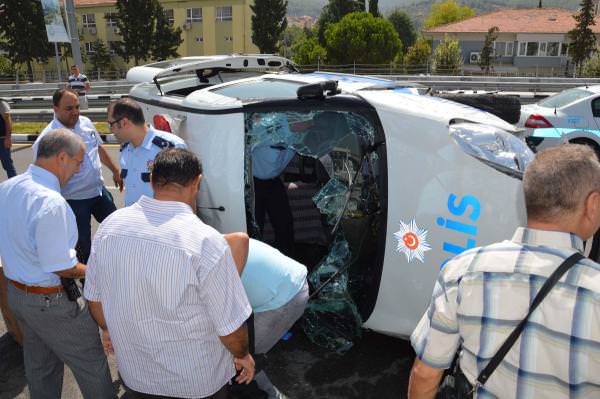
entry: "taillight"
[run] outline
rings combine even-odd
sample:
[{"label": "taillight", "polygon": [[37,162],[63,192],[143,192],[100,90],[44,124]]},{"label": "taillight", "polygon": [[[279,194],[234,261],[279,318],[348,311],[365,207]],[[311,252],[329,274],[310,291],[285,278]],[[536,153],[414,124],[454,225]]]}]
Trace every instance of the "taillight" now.
[{"label": "taillight", "polygon": [[153,116],[153,124],[156,129],[168,132],[172,132],[170,124],[165,115],[158,114]]},{"label": "taillight", "polygon": [[528,118],[525,123],[525,127],[530,128],[538,129],[541,128],[550,128],[554,126],[545,118],[541,115],[537,114],[533,114],[528,117]]}]

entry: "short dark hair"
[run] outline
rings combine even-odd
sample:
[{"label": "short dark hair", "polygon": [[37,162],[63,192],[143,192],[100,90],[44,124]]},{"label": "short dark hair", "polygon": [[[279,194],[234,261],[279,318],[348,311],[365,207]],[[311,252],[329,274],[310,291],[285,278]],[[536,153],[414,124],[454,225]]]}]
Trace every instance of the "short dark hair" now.
[{"label": "short dark hair", "polygon": [[61,100],[65,94],[66,93],[71,93],[77,96],[77,95],[72,89],[68,88],[62,88],[55,91],[52,98],[53,104],[54,106],[58,107]]},{"label": "short dark hair", "polygon": [[110,108],[112,109],[112,116],[114,120],[116,120],[127,117],[133,124],[138,125],[145,125],[145,120],[144,115],[142,109],[139,104],[135,101],[131,99],[127,98],[122,98],[110,104]]},{"label": "short dark hair", "polygon": [[198,157],[189,150],[177,148],[162,150],[156,156],[152,168],[152,184],[158,186],[165,186],[170,184],[174,184],[182,186],[187,186],[196,178],[202,174],[202,164]]}]

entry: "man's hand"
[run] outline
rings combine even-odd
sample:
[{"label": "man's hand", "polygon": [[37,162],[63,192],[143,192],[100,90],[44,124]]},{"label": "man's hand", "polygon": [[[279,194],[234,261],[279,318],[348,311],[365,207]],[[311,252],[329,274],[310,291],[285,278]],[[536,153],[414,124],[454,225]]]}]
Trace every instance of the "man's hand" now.
[{"label": "man's hand", "polygon": [[242,358],[234,358],[234,362],[236,370],[240,371],[240,374],[235,379],[237,383],[242,383],[249,384],[253,380],[255,372],[255,364],[254,360],[250,354],[248,354]]},{"label": "man's hand", "polygon": [[112,345],[112,343],[109,332],[107,329],[102,329],[101,339],[103,348],[106,355],[109,355],[114,354],[114,349]]},{"label": "man's hand", "polygon": [[4,139],[4,147],[8,149],[11,148],[12,144],[11,136],[6,136]]},{"label": "man's hand", "polygon": [[123,190],[123,180],[120,175],[120,171],[113,173],[113,181],[116,187],[118,187],[120,192],[124,191]]},{"label": "man's hand", "polygon": [[444,371],[444,369],[433,368],[427,365],[417,358],[416,358],[409,378],[408,397],[410,399],[434,399],[437,393]]}]

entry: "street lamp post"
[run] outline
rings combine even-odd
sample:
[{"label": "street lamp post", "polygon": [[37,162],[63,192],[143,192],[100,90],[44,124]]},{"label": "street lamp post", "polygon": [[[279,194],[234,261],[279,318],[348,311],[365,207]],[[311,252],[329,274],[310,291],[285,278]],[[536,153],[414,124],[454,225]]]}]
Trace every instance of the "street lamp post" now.
[{"label": "street lamp post", "polygon": [[83,74],[84,68],[81,55],[80,47],[79,36],[77,28],[77,22],[75,12],[74,0],[65,0],[65,7],[68,31],[71,42],[71,46],[73,61],[74,64],[78,65]]}]

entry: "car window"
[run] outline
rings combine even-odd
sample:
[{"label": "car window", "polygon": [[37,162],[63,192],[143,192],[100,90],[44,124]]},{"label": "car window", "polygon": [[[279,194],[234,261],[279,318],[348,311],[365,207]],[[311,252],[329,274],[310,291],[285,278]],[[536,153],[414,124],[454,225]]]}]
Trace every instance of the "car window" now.
[{"label": "car window", "polygon": [[234,98],[241,100],[285,98],[297,98],[297,89],[305,83],[300,82],[288,81],[269,79],[264,80],[243,82],[213,89],[212,91],[221,95]]},{"label": "car window", "polygon": [[[282,180],[286,188],[282,199],[270,190],[270,201],[285,201],[277,206],[284,209],[288,204],[293,217],[295,258],[313,271],[307,276],[314,289],[322,288],[320,295],[306,311],[307,326],[304,332],[314,340],[320,340],[341,354],[349,348],[360,333],[361,320],[368,318],[376,300],[383,261],[383,251],[377,248],[387,216],[385,204],[386,180],[386,158],[382,134],[373,122],[373,116],[350,111],[312,110],[292,112],[246,112],[245,117],[245,132],[246,140],[245,163],[247,224],[249,235],[267,242],[276,242],[277,234],[265,221],[265,210],[256,199],[264,196],[265,185],[280,184]],[[333,275],[337,276],[325,284]]]},{"label": "car window", "polygon": [[537,103],[540,107],[554,108],[559,108],[567,105],[573,102],[589,96],[593,94],[593,93],[587,90],[581,89],[569,89],[562,92],[549,97]]},{"label": "car window", "polygon": [[600,117],[600,97],[595,99],[594,99],[591,104],[592,108],[592,113],[594,117]]}]

